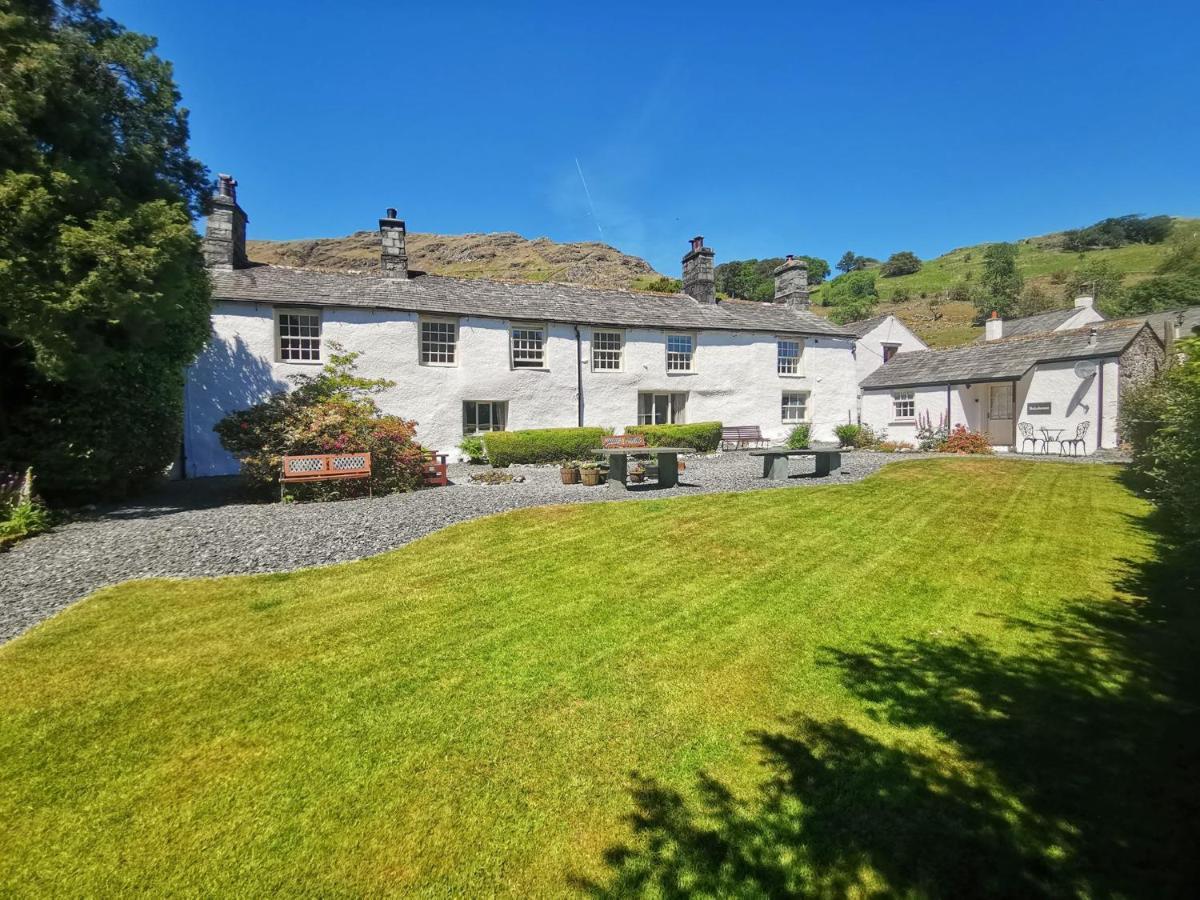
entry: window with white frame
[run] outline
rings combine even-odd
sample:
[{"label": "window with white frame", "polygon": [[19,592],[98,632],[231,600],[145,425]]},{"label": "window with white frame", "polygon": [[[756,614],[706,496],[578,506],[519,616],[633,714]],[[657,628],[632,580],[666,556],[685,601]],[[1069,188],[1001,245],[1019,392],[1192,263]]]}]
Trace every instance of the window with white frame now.
[{"label": "window with white frame", "polygon": [[457,364],[457,350],[458,328],[457,322],[446,320],[422,320],[420,324],[420,362],[424,365],[439,365],[452,366]]},{"label": "window with white frame", "polygon": [[685,421],[687,392],[638,392],[638,425],[681,424]]},{"label": "window with white frame", "polygon": [[321,319],[319,311],[309,310],[278,310],[276,314],[277,326],[277,360],[284,362],[316,363],[321,361]]},{"label": "window with white frame", "polygon": [[899,391],[893,393],[893,416],[895,420],[902,420],[915,419],[915,395],[913,391]]},{"label": "window with white frame", "polygon": [[593,331],[591,345],[592,371],[621,371],[622,365],[624,336],[622,332],[616,331]]},{"label": "window with white frame", "polygon": [[521,325],[513,327],[511,333],[511,344],[512,364],[513,368],[528,368],[539,369],[546,368],[545,357],[545,342],[546,330],[544,326]]},{"label": "window with white frame", "polygon": [[468,436],[490,431],[502,431],[506,429],[508,401],[463,401],[463,434]]},{"label": "window with white frame", "polygon": [[809,407],[809,394],[805,392],[783,392],[782,397],[782,423],[803,423],[808,421]]},{"label": "window with white frame", "polygon": [[778,348],[777,365],[777,374],[782,375],[802,375],[802,355],[803,345],[801,341],[792,339],[780,339],[777,343]]},{"label": "window with white frame", "polygon": [[670,372],[689,372],[694,371],[694,336],[685,334],[669,334],[667,338],[667,347],[666,370]]}]

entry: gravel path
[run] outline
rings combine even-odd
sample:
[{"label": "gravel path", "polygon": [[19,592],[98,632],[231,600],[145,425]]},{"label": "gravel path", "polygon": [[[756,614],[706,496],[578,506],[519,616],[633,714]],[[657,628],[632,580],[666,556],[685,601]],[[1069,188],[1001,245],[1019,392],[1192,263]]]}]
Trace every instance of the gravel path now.
[{"label": "gravel path", "polygon": [[927,454],[884,454],[859,452],[845,454],[840,474],[815,479],[812,459],[791,460],[793,477],[787,483],[762,480],[760,459],[741,453],[686,457],[687,469],[678,488],[635,487],[623,496],[602,487],[562,486],[557,468],[515,466],[509,471],[525,476],[526,482],[493,486],[470,484],[467,476],[481,467],[451,465],[451,486],[367,500],[294,504],[249,504],[236,500],[234,479],[208,479],[175,483],[147,501],[97,511],[45,534],[22,542],[0,556],[0,644],[101,587],[134,578],[211,576],[284,571],[352,560],[394,549],[448,525],[493,513],[546,504],[647,499],[718,492],[785,488],[857,481],[891,462],[919,458]]}]

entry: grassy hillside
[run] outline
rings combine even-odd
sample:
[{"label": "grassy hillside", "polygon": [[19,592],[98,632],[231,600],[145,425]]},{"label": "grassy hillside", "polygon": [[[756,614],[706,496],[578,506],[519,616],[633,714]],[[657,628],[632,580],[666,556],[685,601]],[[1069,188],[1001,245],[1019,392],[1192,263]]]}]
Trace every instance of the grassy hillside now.
[{"label": "grassy hillside", "polygon": [[[971,340],[983,330],[970,324],[975,311],[971,303],[942,303],[938,311],[940,318],[934,320],[928,300],[939,297],[964,278],[976,283],[982,273],[985,243],[956,249],[924,263],[920,271],[910,275],[878,279],[877,286],[882,300],[876,313],[894,313],[932,346],[954,346]],[[1150,276],[1168,251],[1171,242],[1154,245],[1136,244],[1113,249],[1094,250],[1081,253],[1063,251],[1060,233],[1018,240],[1018,266],[1027,283],[1039,283],[1052,297],[1062,294],[1069,276],[1087,263],[1103,260],[1116,271],[1124,275],[1124,285],[1131,285]],[[1172,240],[1200,231],[1200,219],[1176,219]],[[814,312],[824,315],[828,311],[819,305],[825,284],[813,291]]]},{"label": "grassy hillside", "polygon": [[[447,235],[409,233],[406,240],[411,269],[441,275],[514,281],[555,281],[610,288],[644,288],[661,276],[643,259],[623,253],[610,246],[596,242],[558,243],[546,238],[528,239],[514,233]],[[358,232],[347,237],[284,241],[247,241],[248,256],[255,262],[337,271],[372,271],[379,265],[379,238],[377,232]]]}]

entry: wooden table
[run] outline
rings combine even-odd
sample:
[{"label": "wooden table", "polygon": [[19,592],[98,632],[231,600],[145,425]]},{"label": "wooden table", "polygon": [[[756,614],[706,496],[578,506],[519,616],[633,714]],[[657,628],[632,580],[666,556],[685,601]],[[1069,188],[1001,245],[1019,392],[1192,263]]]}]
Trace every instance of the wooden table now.
[{"label": "wooden table", "polygon": [[841,450],[795,449],[783,447],[773,447],[757,450],[750,450],[749,455],[763,457],[763,478],[774,480],[786,480],[789,476],[788,458],[792,456],[811,456],[815,458],[816,466],[815,477],[823,477],[839,470],[841,466]]},{"label": "wooden table", "polygon": [[627,491],[627,460],[630,455],[651,455],[657,457],[658,473],[657,484],[662,487],[672,487],[678,485],[678,454],[688,452],[691,448],[657,447],[628,447],[624,448],[595,448],[594,453],[607,457],[609,465],[608,484],[610,490]]}]

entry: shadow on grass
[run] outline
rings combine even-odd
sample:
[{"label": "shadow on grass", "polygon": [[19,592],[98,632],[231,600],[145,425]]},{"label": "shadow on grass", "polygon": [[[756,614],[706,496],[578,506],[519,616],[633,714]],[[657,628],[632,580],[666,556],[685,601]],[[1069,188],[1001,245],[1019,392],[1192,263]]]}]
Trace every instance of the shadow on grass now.
[{"label": "shadow on grass", "polygon": [[1196,896],[1200,808],[1200,756],[1197,752],[1198,620],[1195,583],[1184,564],[1161,561],[1131,568],[1119,589],[1136,603],[1081,598],[1044,620],[1003,619],[1002,626],[1020,633],[1002,649],[971,635],[948,635],[869,645],[859,652],[829,651],[824,655],[873,720],[937,738],[937,748],[912,738],[883,741],[846,723],[794,716],[777,729],[749,736],[767,776],[750,798],[739,797],[710,777],[701,776],[693,801],[648,778],[633,776],[632,841],[607,851],[608,877],[576,884],[595,896],[840,896],[856,890],[869,895],[968,896]]}]

